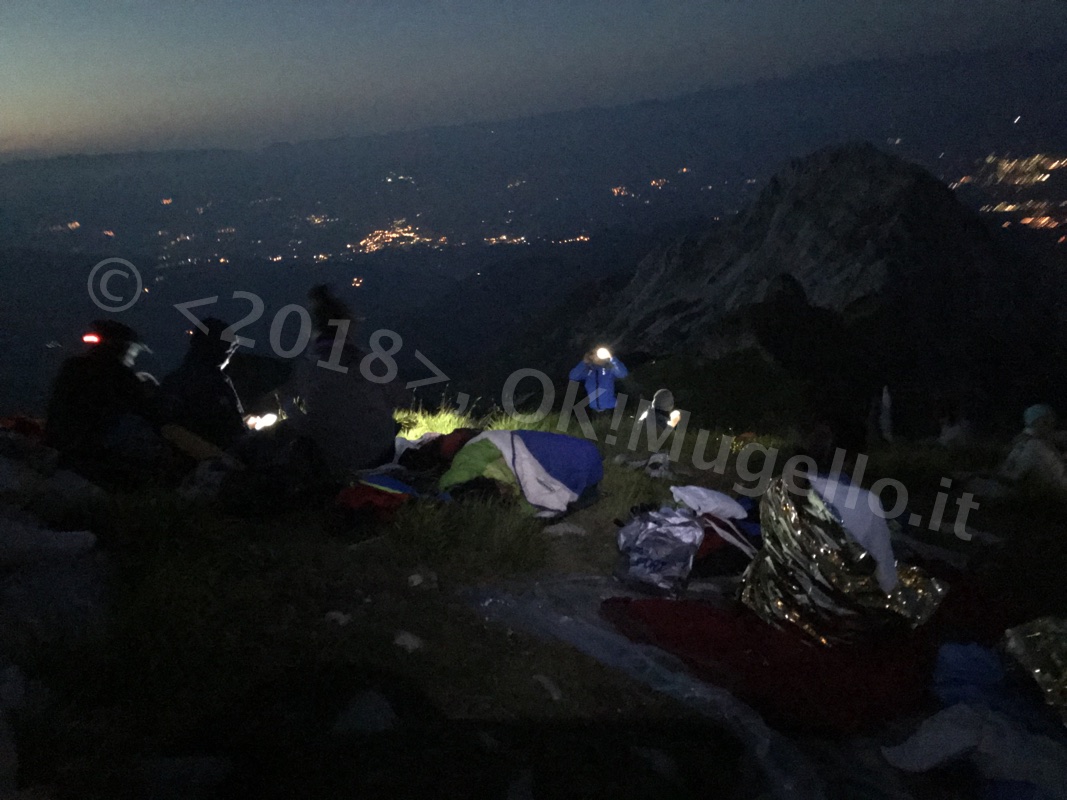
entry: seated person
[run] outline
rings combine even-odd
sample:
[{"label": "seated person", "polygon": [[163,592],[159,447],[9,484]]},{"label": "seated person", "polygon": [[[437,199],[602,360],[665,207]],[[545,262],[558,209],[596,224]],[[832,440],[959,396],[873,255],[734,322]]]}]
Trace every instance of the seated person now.
[{"label": "seated person", "polygon": [[137,355],[146,348],[132,328],[113,320],[95,321],[82,340],[91,346],[88,352],[66,359],[54,383],[45,426],[45,443],[59,451],[61,465],[74,469],[93,479],[135,474],[139,471],[159,465],[168,449],[155,431],[158,420],[154,378],[132,369]]},{"label": "seated person", "polygon": [[1012,448],[997,476],[1003,481],[1014,484],[1027,478],[1067,492],[1067,463],[1058,445],[1062,440],[1062,434],[1057,434],[1055,412],[1048,405],[1040,404],[1027,408],[1024,414],[1024,430],[1013,442]]},{"label": "seated person", "polygon": [[638,418],[638,423],[642,425],[651,425],[655,430],[648,429],[648,441],[651,454],[646,461],[631,462],[630,467],[644,466],[646,473],[655,478],[671,478],[669,453],[662,452],[671,439],[670,435],[681,420],[681,412],[675,409],[673,394],[667,389],[660,389],[654,395],[651,404]]},{"label": "seated person", "polygon": [[226,450],[247,430],[243,420],[244,412],[241,402],[225,370],[238,344],[234,341],[225,341],[220,336],[227,327],[225,322],[212,318],[204,321],[207,332],[196,329],[191,338],[189,350],[179,367],[164,378],[161,388],[164,410],[167,421],[185,428],[203,439]]},{"label": "seated person", "polygon": [[654,418],[654,423],[658,433],[675,428],[681,419],[681,412],[675,409],[675,404],[672,392],[667,389],[660,389],[654,394],[651,408]]}]

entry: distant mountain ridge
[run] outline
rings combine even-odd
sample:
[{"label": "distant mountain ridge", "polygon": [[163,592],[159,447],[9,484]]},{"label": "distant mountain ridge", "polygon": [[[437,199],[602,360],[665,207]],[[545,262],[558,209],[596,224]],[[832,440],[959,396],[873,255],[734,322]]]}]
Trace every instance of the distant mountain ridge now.
[{"label": "distant mountain ridge", "polygon": [[821,392],[836,391],[835,401],[850,407],[844,414],[860,415],[868,398],[886,384],[900,391],[903,416],[916,419],[933,410],[921,408],[925,400],[972,397],[1012,404],[1064,388],[1064,369],[1052,357],[1064,340],[1064,289],[1062,280],[1004,244],[975,213],[961,205],[950,189],[923,169],[865,143],[828,148],[790,163],[769,182],[752,206],[727,223],[665,244],[642,260],[628,285],[579,325],[585,339],[605,339],[640,362],[684,353],[688,359],[710,362],[750,350],[809,384],[814,405]]},{"label": "distant mountain ridge", "polygon": [[[85,279],[93,264],[106,257],[126,258],[143,270],[149,293],[129,314],[158,343],[173,337],[172,352],[184,345],[184,321],[171,304],[239,289],[263,293],[271,309],[301,300],[311,282],[330,281],[375,325],[389,325],[454,375],[489,382],[482,354],[505,376],[520,363],[563,375],[609,325],[633,347],[631,361],[662,350],[710,360],[760,341],[744,310],[762,304],[775,278],[774,264],[786,261],[812,273],[799,282],[812,304],[873,328],[859,338],[882,347],[870,357],[884,375],[907,376],[910,363],[960,374],[956,383],[968,382],[966,349],[948,353],[946,342],[980,343],[1005,364],[1007,343],[1038,341],[1031,333],[1017,338],[1006,321],[1031,316],[1022,327],[1052,326],[1050,274],[1015,266],[999,245],[982,241],[979,221],[960,215],[941,179],[955,180],[990,150],[1030,155],[1038,147],[1067,153],[1066,59],[1048,52],[1021,59],[986,52],[828,67],[803,76],[618,107],[555,113],[526,119],[277,146],[254,152],[216,150],[64,157],[0,164],[0,271],[9,289],[0,317],[9,345],[21,348],[4,373],[13,401],[28,393],[22,377],[52,339],[67,342],[98,312],[85,295]],[[867,139],[932,170],[926,177],[874,155],[834,174],[831,190],[783,172],[775,190],[759,191],[782,163],[832,143]],[[679,294],[672,310],[659,300],[696,279],[685,270],[643,265],[639,282],[627,290],[636,262],[655,245],[655,231],[699,231],[664,246],[655,257],[697,266],[716,240],[723,277],[698,304]],[[446,250],[390,251],[351,258],[349,245],[401,217],[433,237],[450,236]],[[904,318],[941,320],[940,334],[918,327],[937,347],[886,339],[898,306]],[[938,237],[970,242],[976,253],[945,273],[922,253],[956,252]],[[971,273],[981,276],[982,297],[955,302],[951,296]],[[1029,376],[1047,359],[1036,344],[1015,372]],[[485,246],[485,237],[526,235],[532,246]],[[886,274],[905,299],[891,305],[876,290]],[[534,315],[553,320],[554,330],[522,338]],[[930,212],[954,220],[951,235],[936,224],[921,224]],[[838,284],[815,281],[816,266],[825,262]],[[941,275],[932,289],[915,282],[925,273]],[[992,369],[982,368],[981,383],[995,387]],[[189,266],[190,257],[206,253],[215,260]],[[656,284],[639,299],[640,282]],[[549,306],[568,302],[558,317]],[[43,391],[43,372],[32,393]]]},{"label": "distant mountain ridge", "polygon": [[661,349],[678,342],[693,344],[703,336],[708,320],[718,320],[737,307],[766,300],[768,289],[778,275],[789,274],[799,282],[811,304],[841,312],[889,287],[889,282],[930,280],[936,261],[953,264],[952,289],[963,291],[963,284],[980,291],[989,286],[1002,257],[982,221],[959,204],[950,190],[921,168],[893,157],[866,143],[828,148],[794,161],[772,178],[753,205],[728,224],[699,237],[674,242],[644,260],[619,302],[618,316],[609,326],[629,340],[637,338],[650,349]]}]

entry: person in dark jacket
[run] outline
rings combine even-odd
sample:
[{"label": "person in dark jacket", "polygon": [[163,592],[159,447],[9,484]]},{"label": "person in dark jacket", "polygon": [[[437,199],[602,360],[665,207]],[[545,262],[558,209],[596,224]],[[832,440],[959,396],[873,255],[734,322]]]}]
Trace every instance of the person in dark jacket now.
[{"label": "person in dark jacket", "polygon": [[569,380],[583,382],[590,398],[589,409],[596,411],[606,411],[614,409],[616,405],[615,380],[627,377],[628,369],[603,346],[586,354],[583,360],[569,373]]},{"label": "person in dark jacket", "polygon": [[166,447],[155,431],[158,415],[154,393],[157,387],[150,375],[134,372],[133,366],[138,354],[146,349],[134,330],[114,320],[95,321],[82,340],[91,347],[86,353],[66,359],[57,376],[48,407],[45,429],[45,443],[59,451],[62,465],[76,470],[91,478],[106,477],[118,472],[134,472],[160,460]]},{"label": "person in dark jacket", "polygon": [[224,449],[229,448],[246,430],[243,406],[225,370],[237,345],[236,341],[225,341],[221,334],[229,327],[221,320],[211,318],[204,321],[207,332],[197,329],[193,333],[188,351],[181,365],[164,379],[161,388],[167,421],[185,428],[200,437]]},{"label": "person in dark jacket", "polygon": [[286,419],[280,428],[314,442],[331,475],[342,480],[353,472],[389,463],[393,458],[398,427],[393,417],[396,401],[403,389],[403,383],[383,383],[370,379],[363,366],[364,352],[357,347],[352,312],[324,284],[312,288],[309,293],[310,309],[314,332],[311,343],[304,357],[297,360],[290,381],[279,390]]}]

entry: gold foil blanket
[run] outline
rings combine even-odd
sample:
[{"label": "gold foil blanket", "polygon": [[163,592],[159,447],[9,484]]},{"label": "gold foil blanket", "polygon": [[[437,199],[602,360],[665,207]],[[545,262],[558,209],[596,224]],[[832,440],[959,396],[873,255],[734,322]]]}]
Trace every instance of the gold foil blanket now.
[{"label": "gold foil blanket", "polygon": [[1047,703],[1057,710],[1067,725],[1067,618],[1044,617],[1008,630],[1005,634],[1005,645],[1007,650],[1035,680],[1044,694]]},{"label": "gold foil blanket", "polygon": [[792,494],[782,479],[774,480],[759,505],[764,546],[742,576],[741,601],[769,623],[778,626],[795,625],[821,644],[848,641],[883,628],[916,627],[929,620],[947,592],[947,585],[931,577],[917,567],[897,563],[898,585],[890,594],[883,591],[876,580],[874,558],[849,536],[837,512],[813,491],[803,495]]}]

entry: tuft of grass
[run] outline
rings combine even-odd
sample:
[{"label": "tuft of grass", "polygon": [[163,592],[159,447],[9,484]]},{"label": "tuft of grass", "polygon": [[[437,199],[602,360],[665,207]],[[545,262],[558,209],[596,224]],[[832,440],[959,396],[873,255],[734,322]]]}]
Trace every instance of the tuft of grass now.
[{"label": "tuft of grass", "polygon": [[643,471],[608,462],[604,466],[604,479],[600,486],[600,498],[596,503],[569,516],[565,521],[578,525],[587,532],[582,536],[567,536],[553,541],[548,567],[555,573],[610,574],[618,558],[616,521],[626,521],[633,506],[648,504],[661,505],[671,500],[670,482],[651,478]]},{"label": "tuft of grass", "polygon": [[426,564],[456,580],[479,580],[502,577],[536,570],[544,563],[547,547],[541,531],[543,522],[524,513],[518,503],[496,500],[467,499],[462,502],[444,503],[412,503],[401,508],[387,534],[409,558]]},{"label": "tuft of grass", "polygon": [[401,432],[404,437],[410,439],[417,439],[427,433],[447,434],[461,428],[481,427],[479,421],[454,408],[443,407],[435,410],[427,410],[420,406],[419,408],[397,410],[394,414],[394,418],[401,427]]},{"label": "tuft of grass", "polygon": [[551,413],[542,419],[537,419],[535,414],[519,414],[515,416],[509,415],[502,409],[494,409],[485,420],[485,427],[491,430],[534,430],[552,432],[557,432],[558,419],[559,415]]},{"label": "tuft of grass", "polygon": [[608,462],[605,466],[605,474],[601,486],[601,500],[589,510],[600,516],[612,519],[625,519],[632,507],[650,503],[665,503],[671,500],[670,483],[652,478],[642,470],[636,470]]}]

